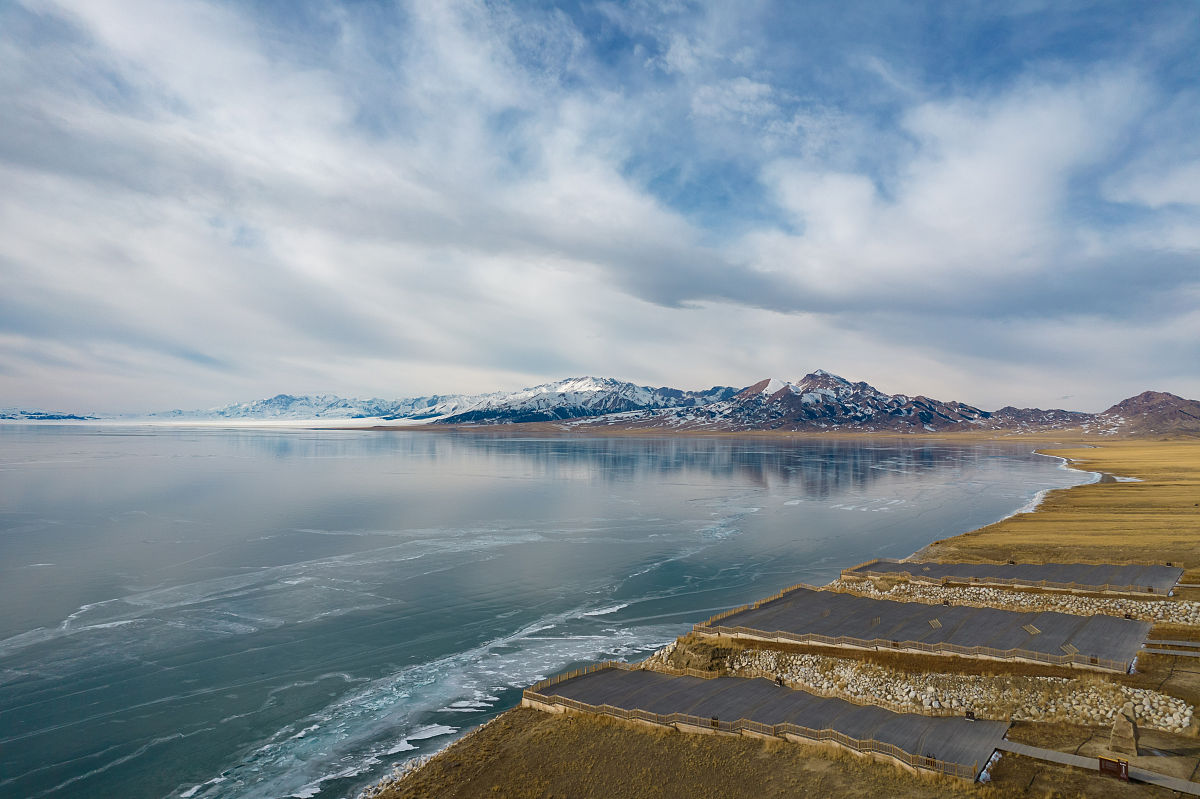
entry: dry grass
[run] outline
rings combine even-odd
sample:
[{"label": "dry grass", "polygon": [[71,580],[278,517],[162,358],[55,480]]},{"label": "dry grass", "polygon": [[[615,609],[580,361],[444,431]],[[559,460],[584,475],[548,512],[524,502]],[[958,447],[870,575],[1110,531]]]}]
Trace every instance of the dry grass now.
[{"label": "dry grass", "polygon": [[[1200,768],[1200,744],[1195,737],[1184,736],[1153,730],[1141,729],[1139,735],[1139,756],[1119,755],[1134,766],[1183,779],[1191,780]],[[1080,755],[1086,757],[1113,756],[1108,749],[1110,730],[1092,727],[1064,724],[1049,725],[1018,721],[1009,730],[1008,739],[1026,744]]]},{"label": "dry grass", "polygon": [[[1176,797],[1176,793],[1165,788],[1139,783],[1123,783],[1091,771],[1065,766],[1050,768],[1042,761],[1006,752],[991,774],[996,784],[1007,786],[1014,791],[1023,789],[1026,796],[1047,797],[1065,797],[1074,796],[1140,799]],[[1009,739],[1031,745],[1086,756],[1107,755],[1108,731],[1095,728],[1061,724],[1050,725],[1018,721],[1009,731]],[[1148,750],[1142,757],[1128,758],[1136,766],[1187,779],[1195,768],[1197,756],[1195,739],[1175,740],[1177,736],[1144,731],[1141,738],[1144,745],[1155,748],[1157,755]]]},{"label": "dry grass", "polygon": [[1130,686],[1156,690],[1184,700],[1195,707],[1200,708],[1200,658],[1180,656],[1140,653],[1138,659],[1138,674],[1122,676],[1121,681]]},{"label": "dry grass", "polygon": [[[993,769],[993,783],[988,786],[912,773],[899,767],[838,750],[738,736],[685,734],[607,718],[576,714],[557,715],[518,707],[470,739],[450,747],[409,778],[379,794],[379,799],[661,799],[672,797],[703,799],[878,796],[912,799],[1014,799],[1018,797],[1107,797],[1128,799],[1174,796],[1173,792],[1143,784],[1121,783],[1091,772],[1008,754]],[[1093,728],[1025,723],[1014,726],[1014,740],[1087,755],[1097,754],[1106,742],[1107,732]],[[1196,740],[1145,732],[1146,752],[1135,764],[1180,776],[1189,776],[1200,754]]]},{"label": "dry grass", "polygon": [[1043,450],[1047,454],[1068,458],[1081,468],[1143,479],[1140,483],[1103,482],[1050,493],[1036,513],[1019,515],[969,533],[937,542],[926,549],[921,555],[941,560],[1010,560],[1044,562],[1079,560],[1102,562],[1172,562],[1190,569],[1200,569],[1200,441],[1149,442],[1113,441],[1096,448]]},{"label": "dry grass", "polygon": [[518,707],[463,744],[451,747],[410,777],[380,795],[380,799],[476,799],[505,797],[511,799],[666,799],[673,796],[700,799],[859,796],[904,796],[913,799],[948,799],[965,796],[1005,798],[1022,794],[993,789],[977,789],[962,781],[915,775],[898,767],[839,751],[740,736],[684,734],[611,719],[575,714],[556,715]]}]

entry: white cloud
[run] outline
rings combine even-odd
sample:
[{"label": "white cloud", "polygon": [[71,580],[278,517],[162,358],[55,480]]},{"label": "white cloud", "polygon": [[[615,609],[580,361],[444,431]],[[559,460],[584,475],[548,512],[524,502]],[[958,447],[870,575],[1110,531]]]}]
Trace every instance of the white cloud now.
[{"label": "white cloud", "polygon": [[693,94],[691,104],[692,113],[700,117],[727,118],[738,120],[756,120],[777,114],[779,110],[772,100],[773,90],[769,85],[751,80],[743,76],[698,87]]},{"label": "white cloud", "polygon": [[1087,227],[1078,228],[1066,208],[1073,179],[1104,156],[1124,125],[1138,113],[1139,83],[1121,74],[1083,82],[1022,87],[987,101],[958,99],[924,103],[911,109],[902,122],[916,143],[912,154],[899,161],[893,177],[883,188],[865,174],[822,171],[819,163],[781,160],[765,166],[764,179],[785,211],[794,216],[803,232],[788,236],[773,231],[751,237],[749,244],[760,262],[782,271],[790,261],[799,285],[822,296],[841,293],[875,307],[905,295],[941,296],[950,305],[972,288],[961,281],[982,277],[993,283],[1053,269]]},{"label": "white cloud", "polygon": [[1154,209],[1176,204],[1181,205],[1200,206],[1200,159],[1185,163],[1168,165],[1153,171],[1137,171],[1125,176],[1123,180],[1110,187],[1108,194],[1115,201],[1139,204]]},{"label": "white cloud", "polygon": [[[357,17],[353,8],[322,12],[329,31],[309,41],[280,41],[244,8],[203,2],[30,2],[23,5],[54,28],[22,39],[0,33],[0,97],[13,121],[0,130],[0,271],[0,402],[90,409],[208,405],[283,391],[325,390],[382,396],[516,387],[581,371],[690,386],[784,376],[821,366],[907,391],[922,390],[976,402],[1020,400],[979,373],[1051,376],[1072,353],[1091,368],[1102,361],[1076,352],[1100,328],[1135,345],[1195,331],[1195,320],[1161,300],[1195,284],[1194,261],[1159,260],[1162,241],[1184,255],[1200,244],[1200,226],[1189,210],[1194,162],[1166,158],[1109,179],[1109,197],[1163,211],[1136,223],[1099,228],[1075,208],[1082,182],[1112,174],[1119,153],[1155,95],[1145,76],[1113,68],[1086,77],[1029,75],[998,88],[930,97],[900,65],[852,56],[893,79],[895,119],[800,90],[769,67],[776,53],[744,32],[749,18],[714,10],[664,23],[651,4],[605,10],[631,36],[659,41],[662,68],[622,74],[565,15],[467,2],[415,3],[393,18]],[[738,207],[754,186],[721,203],[740,223],[731,237],[696,220],[709,185],[673,196],[655,186],[661,172],[715,173],[712,184],[761,181],[763,194]],[[1069,344],[1039,366],[1013,366],[1036,341],[1004,333],[1014,321]],[[928,388],[904,382],[912,368],[929,377]]]}]

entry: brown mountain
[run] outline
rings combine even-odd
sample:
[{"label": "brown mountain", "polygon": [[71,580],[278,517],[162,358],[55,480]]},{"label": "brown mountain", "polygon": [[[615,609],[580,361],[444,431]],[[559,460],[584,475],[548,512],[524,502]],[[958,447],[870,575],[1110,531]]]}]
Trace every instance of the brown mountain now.
[{"label": "brown mountain", "polygon": [[975,430],[1025,432],[1071,432],[1108,436],[1200,435],[1200,402],[1161,392],[1147,392],[1123,401],[1099,415],[1069,410],[1004,407],[992,413],[957,401],[942,401],[924,396],[890,395],[864,382],[853,382],[820,369],[795,382],[766,378],[723,400],[693,407],[657,410],[595,418],[577,423],[631,429],[662,429],[696,431],[744,431],[767,430],[807,432],[892,432],[925,433]]},{"label": "brown mountain", "polygon": [[1059,409],[1017,408],[1010,405],[992,412],[986,425],[987,429],[1039,432],[1053,430],[1081,429],[1086,425],[1095,423],[1096,415],[1083,412]]},{"label": "brown mountain", "polygon": [[819,369],[794,382],[768,378],[744,389],[730,399],[698,407],[650,413],[613,421],[627,427],[735,431],[764,430],[800,431],[937,432],[985,427],[990,414],[978,408],[957,402],[945,402],[923,396],[889,395],[864,382],[853,382]]},{"label": "brown mountain", "polygon": [[1185,435],[1200,435],[1200,401],[1187,399],[1165,392],[1147,391],[1116,404],[1095,417],[1093,431],[1104,433],[1110,431],[1117,434],[1137,436]]}]

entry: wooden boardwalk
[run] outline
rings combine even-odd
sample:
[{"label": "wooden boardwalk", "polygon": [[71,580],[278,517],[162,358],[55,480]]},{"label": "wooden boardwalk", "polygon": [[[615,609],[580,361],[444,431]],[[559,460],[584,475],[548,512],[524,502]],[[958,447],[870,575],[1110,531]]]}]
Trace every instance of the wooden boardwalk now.
[{"label": "wooden boardwalk", "polygon": [[1146,647],[1139,651],[1154,654],[1188,657],[1200,657],[1200,651],[1192,650],[1174,650]]},{"label": "wooden boardwalk", "polygon": [[[1098,759],[1094,757],[1085,757],[1032,746],[1016,742],[1005,740],[997,745],[996,749],[1056,763],[1097,771],[1099,767]],[[1186,794],[1200,796],[1200,784],[1130,766],[1129,775],[1132,780],[1163,787]]]},{"label": "wooden boardwalk", "polygon": [[971,721],[961,717],[937,717],[898,713],[870,705],[858,705],[842,699],[827,698],[777,685],[769,680],[726,677],[711,679],[670,675],[652,671],[605,668],[549,685],[535,686],[530,695],[552,702],[562,699],[604,712],[603,708],[646,712],[662,718],[680,714],[695,718],[693,726],[721,728],[722,722],[751,721],[753,730],[784,729],[788,724],[815,731],[830,731],[855,741],[876,741],[908,755],[911,762],[921,768],[923,759],[954,765],[960,775],[974,779],[994,752],[1009,726],[1005,721]]},{"label": "wooden boardwalk", "polygon": [[892,576],[927,582],[962,582],[980,585],[1005,586],[1020,585],[1060,590],[1167,595],[1183,575],[1183,568],[1163,565],[1058,563],[1040,564],[945,563],[912,561],[874,560],[842,571],[843,577],[861,577]]},{"label": "wooden boardwalk", "polygon": [[935,605],[879,599],[796,586],[776,598],[722,614],[694,628],[699,633],[741,635],[769,640],[871,648],[889,647],[931,652],[1087,666],[1125,672],[1151,629],[1150,623],[1101,615],[1083,616],[1054,612],[1027,612],[957,605]]}]

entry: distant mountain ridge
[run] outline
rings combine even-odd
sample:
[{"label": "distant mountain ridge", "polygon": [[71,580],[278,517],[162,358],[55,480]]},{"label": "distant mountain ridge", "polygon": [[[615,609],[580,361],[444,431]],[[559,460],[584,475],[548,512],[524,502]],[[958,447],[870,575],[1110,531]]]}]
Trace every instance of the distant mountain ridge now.
[{"label": "distant mountain ridge", "polygon": [[0,420],[7,421],[90,421],[97,420],[101,417],[81,414],[17,408],[1,408],[0,413]]},{"label": "distant mountain ridge", "polygon": [[1200,402],[1161,392],[1146,392],[1115,405],[1099,414],[1057,409],[1016,408],[1010,405],[992,413],[957,401],[943,401],[924,396],[889,395],[864,382],[853,382],[824,370],[817,370],[794,382],[773,378],[765,379],[738,392],[734,397],[693,409],[669,409],[590,420],[584,424],[651,430],[743,432],[756,431],[933,433],[975,430],[999,432],[1035,432],[1076,431],[1086,434],[1112,436],[1200,435]]},{"label": "distant mountain ridge", "polygon": [[396,400],[343,398],[335,395],[297,395],[280,394],[270,398],[235,404],[213,409],[188,411],[178,410],[149,414],[147,418],[158,420],[242,420],[246,419],[287,420],[347,419],[376,418],[387,420],[432,418],[446,415],[469,407],[481,397],[468,395],[434,396]]},{"label": "distant mountain ridge", "polygon": [[723,400],[736,393],[737,388],[716,386],[706,391],[688,391],[666,387],[652,388],[607,378],[581,377],[535,387],[505,395],[489,395],[467,410],[449,415],[437,421],[442,424],[483,423],[520,423],[549,421],[664,408],[692,408]]},{"label": "distant mountain ridge", "polygon": [[1116,404],[1097,416],[1093,423],[1100,432],[1109,429],[1128,435],[1200,434],[1200,401],[1187,399],[1165,392],[1147,391]]},{"label": "distant mountain ridge", "polygon": [[939,432],[983,424],[991,416],[987,411],[958,402],[944,402],[923,396],[889,395],[864,382],[853,382],[824,370],[817,370],[794,382],[772,378],[761,380],[727,400],[715,402],[694,410],[667,410],[628,420],[631,425],[689,430],[708,429],[727,431],[773,430],[794,431],[836,431],[847,430],[917,432]]},{"label": "distant mountain ridge", "polygon": [[[1098,415],[1070,410],[1005,407],[991,412],[961,402],[940,400],[921,395],[888,394],[864,382],[853,382],[825,370],[816,370],[795,381],[768,378],[742,389],[720,386],[698,391],[642,386],[612,378],[576,377],[515,391],[468,395],[435,395],[395,400],[345,398],[334,395],[278,395],[274,397],[201,411],[170,411],[138,417],[115,417],[127,422],[314,421],[366,420],[382,424],[479,426],[538,422],[561,424],[569,428],[734,432],[762,431],[938,433],[971,430],[1018,433],[1063,431],[1106,436],[1200,435],[1200,402],[1161,392],[1148,391],[1118,403]],[[99,421],[103,416],[0,408],[0,421]]]},{"label": "distant mountain ridge", "polygon": [[370,399],[348,399],[332,395],[280,395],[270,398],[203,411],[171,411],[149,415],[152,420],[202,421],[259,419],[269,420],[378,419],[382,421],[437,424],[488,424],[551,421],[631,411],[676,407],[692,407],[732,396],[738,389],[731,387],[714,387],[705,391],[688,391],[666,387],[654,388],[608,378],[576,377],[511,392],[497,392],[475,395],[437,395],[396,400]]}]

